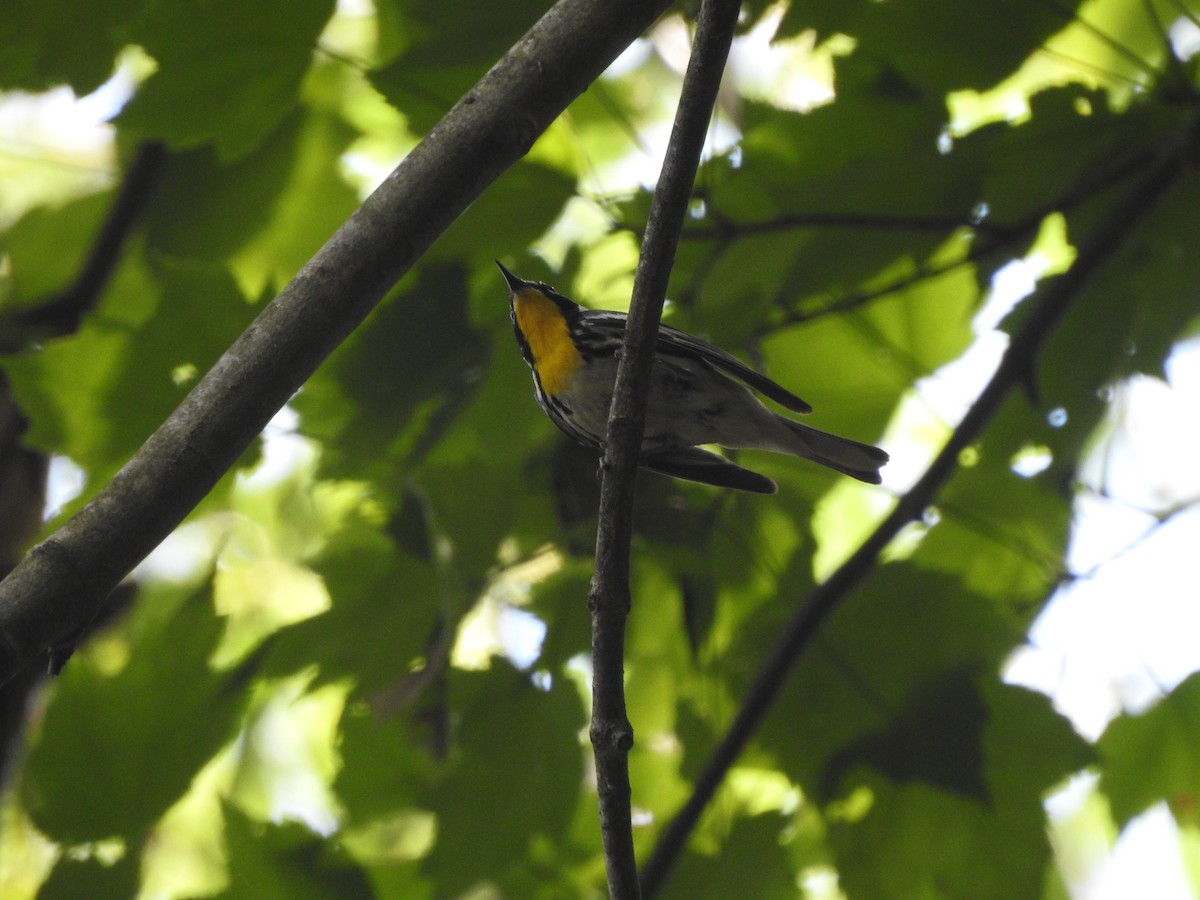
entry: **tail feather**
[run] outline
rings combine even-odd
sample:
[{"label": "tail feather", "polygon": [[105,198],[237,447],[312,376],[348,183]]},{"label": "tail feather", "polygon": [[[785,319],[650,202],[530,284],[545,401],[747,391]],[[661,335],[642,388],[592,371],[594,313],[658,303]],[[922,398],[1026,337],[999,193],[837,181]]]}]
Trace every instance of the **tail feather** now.
[{"label": "tail feather", "polygon": [[819,430],[779,415],[778,420],[786,425],[795,446],[789,448],[790,452],[816,462],[841,473],[868,483],[877,484],[881,481],[880,468],[888,462],[890,456],[880,448]]},{"label": "tail feather", "polygon": [[727,459],[697,447],[683,447],[660,451],[643,456],[640,462],[643,467],[661,474],[705,484],[763,494],[774,494],[778,487],[773,480],[761,474],[739,466]]}]

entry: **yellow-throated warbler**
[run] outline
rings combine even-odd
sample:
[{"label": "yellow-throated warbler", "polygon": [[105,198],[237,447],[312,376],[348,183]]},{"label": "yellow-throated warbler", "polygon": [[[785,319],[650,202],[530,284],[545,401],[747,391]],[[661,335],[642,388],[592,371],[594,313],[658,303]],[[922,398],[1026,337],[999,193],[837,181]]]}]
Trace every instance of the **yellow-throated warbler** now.
[{"label": "yellow-throated warbler", "polygon": [[[695,445],[707,444],[772,451],[809,459],[865,482],[880,483],[879,469],[888,461],[888,453],[873,446],[820,431],[770,411],[752,393],[749,387],[794,412],[811,413],[810,405],[724,351],[696,337],[664,325],[660,327],[650,384],[640,464],[647,469],[682,479],[760,493],[774,493],[778,488],[772,480]],[[497,263],[509,287],[510,313],[520,348],[533,373],[537,401],[556,426],[582,444],[602,449],[627,315],[619,312],[585,309],[542,282],[526,282]]]}]

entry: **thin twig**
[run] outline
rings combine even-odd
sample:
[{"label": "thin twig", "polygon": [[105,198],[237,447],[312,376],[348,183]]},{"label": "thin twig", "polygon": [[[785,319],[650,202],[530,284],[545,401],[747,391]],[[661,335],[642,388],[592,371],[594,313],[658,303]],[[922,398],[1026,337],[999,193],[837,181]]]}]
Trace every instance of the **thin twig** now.
[{"label": "thin twig", "polygon": [[610,896],[621,900],[640,897],[632,834],[628,753],[633,744],[633,732],[627,717],[623,681],[625,625],[630,603],[629,581],[633,502],[649,383],[662,307],[677,246],[740,8],[738,0],[705,0],[700,12],[695,39],[668,148],[651,207],[635,281],[607,431],[597,537],[596,568],[588,600],[592,616],[593,715],[590,732],[595,754],[600,821]]},{"label": "thin twig", "polygon": [[920,480],[898,501],[896,507],[847,561],[811,593],[791,620],[760,669],[728,731],[698,776],[691,796],[663,832],[642,872],[644,896],[651,897],[661,888],[710,799],[762,721],[788,675],[824,623],[854,587],[875,568],[878,556],[906,524],[917,519],[956,469],[960,453],[980,436],[1012,389],[1030,383],[1041,346],[1089,282],[1177,180],[1200,137],[1200,120],[1197,116],[1179,135],[1179,139],[1160,151],[1141,179],[1124,194],[1081,247],[1074,266],[1046,286],[1015,334],[994,375]]}]

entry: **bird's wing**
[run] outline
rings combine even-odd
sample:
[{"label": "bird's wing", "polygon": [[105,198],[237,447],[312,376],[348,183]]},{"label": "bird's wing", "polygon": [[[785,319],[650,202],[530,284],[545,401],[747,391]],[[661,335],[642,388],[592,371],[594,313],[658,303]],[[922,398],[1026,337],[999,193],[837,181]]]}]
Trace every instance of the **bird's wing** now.
[{"label": "bird's wing", "polygon": [[696,447],[686,447],[660,451],[642,456],[640,463],[643,467],[665,475],[719,487],[730,488],[762,494],[774,494],[778,487],[770,478],[739,466],[720,456]]},{"label": "bird's wing", "polygon": [[663,352],[688,353],[699,356],[714,366],[739,380],[760,393],[788,409],[805,415],[813,410],[810,405],[777,383],[751,368],[732,355],[701,339],[663,324],[659,330],[658,349]]}]

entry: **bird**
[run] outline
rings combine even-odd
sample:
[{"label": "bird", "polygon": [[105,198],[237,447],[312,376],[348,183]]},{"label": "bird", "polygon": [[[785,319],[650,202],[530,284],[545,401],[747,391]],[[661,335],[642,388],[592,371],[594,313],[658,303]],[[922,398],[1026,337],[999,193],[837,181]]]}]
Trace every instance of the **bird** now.
[{"label": "bird", "polygon": [[[809,404],[727,352],[702,339],[666,325],[660,325],[651,376],[639,466],[678,479],[761,494],[774,494],[778,488],[772,479],[698,445],[718,445],[730,449],[758,449],[805,458],[866,483],[880,484],[880,469],[890,456],[878,447],[821,431],[772,411],[757,398],[756,392],[797,414],[811,413]],[[536,401],[553,423],[573,440],[602,452],[627,315],[618,311],[586,309],[541,281],[525,281],[496,261],[509,289],[509,311],[519,348],[533,375]]]}]

